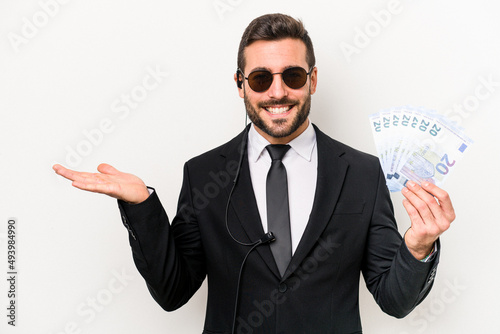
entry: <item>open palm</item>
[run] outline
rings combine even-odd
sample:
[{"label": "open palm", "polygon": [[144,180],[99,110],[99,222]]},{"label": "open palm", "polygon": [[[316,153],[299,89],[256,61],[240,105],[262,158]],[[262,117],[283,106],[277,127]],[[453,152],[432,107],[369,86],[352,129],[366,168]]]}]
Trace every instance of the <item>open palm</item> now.
[{"label": "open palm", "polygon": [[99,165],[97,169],[100,173],[95,173],[81,172],[68,169],[58,164],[52,166],[56,173],[72,181],[73,186],[80,189],[92,192],[105,194],[114,198],[120,199],[130,203],[135,204],[142,202],[149,196],[149,192],[143,181],[135,175],[121,172],[110,165],[104,163]]}]

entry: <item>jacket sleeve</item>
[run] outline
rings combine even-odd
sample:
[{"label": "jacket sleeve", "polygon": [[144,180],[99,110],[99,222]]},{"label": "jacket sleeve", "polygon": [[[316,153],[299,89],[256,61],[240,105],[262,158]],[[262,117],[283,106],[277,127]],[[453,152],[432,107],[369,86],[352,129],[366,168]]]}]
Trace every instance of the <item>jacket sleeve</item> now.
[{"label": "jacket sleeve", "polygon": [[129,232],[129,240],[132,250],[133,258],[137,268],[145,280],[150,293],[162,308],[168,311],[174,310],[185,304],[200,287],[206,275],[206,266],[202,244],[189,184],[189,175],[187,165],[185,165],[183,183],[178,204],[178,212],[171,225],[155,191],[144,202],[134,205],[118,200],[122,221]]},{"label": "jacket sleeve", "polygon": [[379,177],[377,195],[372,217],[363,266],[363,274],[367,287],[374,297],[377,303],[384,312],[397,318],[401,318],[409,314],[427,295],[432,287],[439,260],[439,250],[440,246],[439,239],[436,243],[437,248],[430,261],[424,263],[414,258],[399,234],[394,217],[393,207],[382,171]]}]

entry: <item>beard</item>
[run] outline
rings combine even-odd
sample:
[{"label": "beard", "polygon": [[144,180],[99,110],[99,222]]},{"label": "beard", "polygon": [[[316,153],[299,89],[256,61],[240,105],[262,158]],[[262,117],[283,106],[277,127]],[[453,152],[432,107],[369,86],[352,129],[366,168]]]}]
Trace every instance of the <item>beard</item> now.
[{"label": "beard", "polygon": [[247,113],[252,123],[265,133],[274,138],[283,138],[292,135],[307,119],[310,113],[311,101],[311,94],[309,94],[300,108],[299,107],[299,101],[295,100],[291,100],[287,98],[283,98],[279,100],[270,100],[258,103],[257,108],[261,109],[265,107],[276,105],[293,105],[299,108],[298,112],[290,122],[286,119],[272,119],[272,126],[267,125],[263,119],[262,119],[257,111],[248,99],[245,92],[244,101]]}]

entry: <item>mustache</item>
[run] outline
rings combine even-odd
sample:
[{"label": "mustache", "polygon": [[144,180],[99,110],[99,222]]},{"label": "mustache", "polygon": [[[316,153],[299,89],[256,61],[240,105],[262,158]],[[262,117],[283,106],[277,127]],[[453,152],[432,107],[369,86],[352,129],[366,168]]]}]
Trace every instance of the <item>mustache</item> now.
[{"label": "mustache", "polygon": [[299,101],[290,99],[285,97],[286,98],[283,98],[278,100],[274,99],[260,102],[258,103],[258,107],[262,108],[267,107],[278,105],[292,105],[299,104]]}]

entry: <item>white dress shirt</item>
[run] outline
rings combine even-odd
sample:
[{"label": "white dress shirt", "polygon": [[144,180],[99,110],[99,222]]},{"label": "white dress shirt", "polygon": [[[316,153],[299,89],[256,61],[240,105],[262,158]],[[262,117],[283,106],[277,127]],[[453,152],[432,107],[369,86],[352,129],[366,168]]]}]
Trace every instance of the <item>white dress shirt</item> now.
[{"label": "white dress shirt", "polygon": [[[287,152],[282,161],[287,172],[292,248],[292,253],[294,253],[299,243],[308,222],[312,208],[316,189],[318,160],[317,155],[316,134],[310,122],[308,128],[295,139],[288,143],[292,147]],[[267,175],[271,165],[271,159],[268,152],[265,148],[270,143],[255,130],[254,125],[251,125],[248,137],[248,157],[250,173],[255,196],[264,231],[268,233],[266,195],[266,183]]]}]

